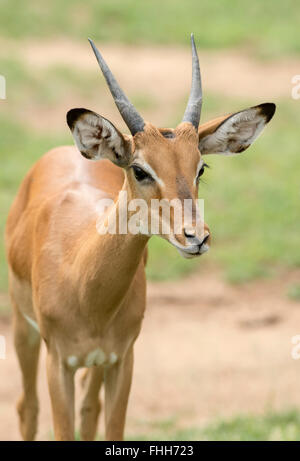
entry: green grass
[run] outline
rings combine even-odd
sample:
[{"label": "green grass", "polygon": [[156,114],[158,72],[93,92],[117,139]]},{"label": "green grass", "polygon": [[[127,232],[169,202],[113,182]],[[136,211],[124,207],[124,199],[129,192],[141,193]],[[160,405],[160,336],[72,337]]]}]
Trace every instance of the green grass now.
[{"label": "green grass", "polygon": [[190,32],[195,32],[200,48],[246,47],[261,55],[273,56],[300,52],[299,27],[300,6],[298,0],[267,0],[263,2],[256,0],[249,2],[237,0],[188,0],[184,2],[177,0],[155,0],[147,1],[125,0],[88,0],[84,3],[80,0],[54,0],[50,2],[45,0],[2,0],[0,4],[0,35],[16,39],[59,38],[65,35],[72,39],[86,40],[87,35],[99,41],[125,42],[134,44],[157,43],[187,43]]},{"label": "green grass", "polygon": [[[300,412],[295,409],[291,409],[278,412],[268,411],[260,415],[248,414],[240,415],[227,419],[216,419],[200,427],[193,426],[188,428],[179,426],[176,418],[171,418],[163,420],[138,421],[139,432],[125,432],[125,440],[128,441],[300,441]],[[80,441],[80,433],[76,432],[76,440]],[[50,432],[50,439],[54,439],[53,432]],[[103,440],[102,434],[96,440]]]},{"label": "green grass", "polygon": [[231,419],[217,420],[209,423],[203,427],[179,428],[175,419],[156,422],[140,423],[141,431],[137,434],[132,434],[126,439],[133,440],[140,440],[157,441],[161,440],[182,441],[202,440],[215,441],[289,441],[300,440],[300,413],[296,410],[291,410],[280,412],[268,412],[260,416],[254,415],[244,415],[235,417]]}]

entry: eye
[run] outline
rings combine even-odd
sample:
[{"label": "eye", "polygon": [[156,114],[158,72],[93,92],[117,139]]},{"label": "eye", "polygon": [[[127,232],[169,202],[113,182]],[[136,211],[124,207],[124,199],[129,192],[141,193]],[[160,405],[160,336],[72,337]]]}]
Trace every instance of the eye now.
[{"label": "eye", "polygon": [[208,166],[206,163],[204,163],[198,173],[197,180],[198,183],[200,179],[200,178],[204,173],[205,172],[205,168],[209,168],[209,164]]},{"label": "eye", "polygon": [[146,172],[140,167],[136,165],[134,165],[132,166],[133,170],[136,180],[140,182],[145,180],[152,181],[153,181],[153,178]]}]

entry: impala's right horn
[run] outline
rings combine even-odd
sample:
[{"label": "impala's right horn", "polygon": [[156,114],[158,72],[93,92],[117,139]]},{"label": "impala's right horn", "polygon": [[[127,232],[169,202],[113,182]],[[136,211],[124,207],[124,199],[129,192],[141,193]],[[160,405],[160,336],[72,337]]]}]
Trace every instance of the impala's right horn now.
[{"label": "impala's right horn", "polygon": [[91,39],[89,41],[95,54],[96,58],[105,78],[116,105],[123,119],[130,131],[133,136],[138,132],[143,131],[145,123],[143,119],[132,104],[128,99],[120,87],[105,61],[100,53]]},{"label": "impala's right horn", "polygon": [[198,132],[198,125],[199,127],[201,113],[202,103],[202,89],[200,69],[198,56],[194,40],[193,34],[191,34],[192,54],[192,81],[191,90],[188,102],[183,118],[182,122],[191,122]]}]

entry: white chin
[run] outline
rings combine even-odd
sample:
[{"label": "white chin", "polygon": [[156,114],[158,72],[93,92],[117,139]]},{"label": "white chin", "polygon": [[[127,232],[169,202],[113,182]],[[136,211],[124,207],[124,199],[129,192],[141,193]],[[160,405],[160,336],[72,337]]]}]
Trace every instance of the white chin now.
[{"label": "white chin", "polygon": [[201,246],[201,248],[199,253],[190,253],[181,249],[177,248],[178,251],[181,256],[186,259],[190,259],[201,256],[201,255],[205,253],[209,250],[209,246],[205,244]]}]

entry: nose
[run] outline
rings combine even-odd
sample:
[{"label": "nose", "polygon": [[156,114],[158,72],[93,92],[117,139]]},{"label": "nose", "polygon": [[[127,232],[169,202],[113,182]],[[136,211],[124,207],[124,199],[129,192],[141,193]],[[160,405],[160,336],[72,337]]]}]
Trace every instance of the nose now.
[{"label": "nose", "polygon": [[210,237],[210,234],[207,230],[206,232],[202,240],[202,241],[197,237],[196,236],[196,230],[192,228],[185,228],[184,230],[184,234],[186,238],[193,239],[197,239],[197,243],[199,247],[199,249],[206,243],[207,243]]},{"label": "nose", "polygon": [[186,227],[184,230],[184,233],[185,237],[190,238],[194,238],[196,234],[196,231],[194,229],[190,228],[187,229]]}]

